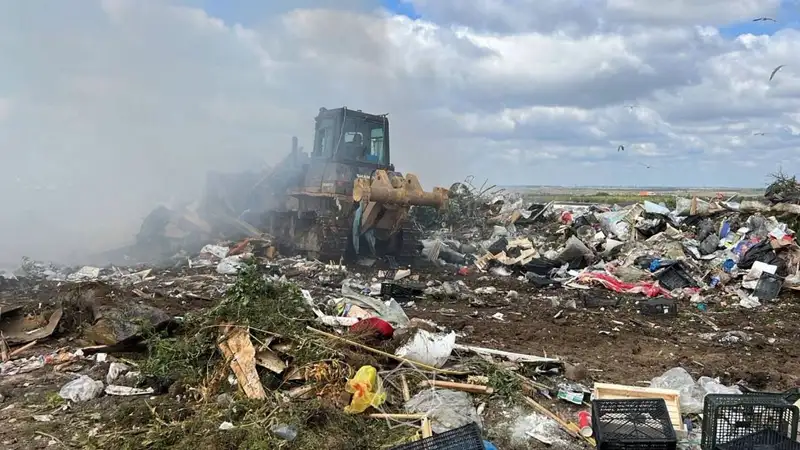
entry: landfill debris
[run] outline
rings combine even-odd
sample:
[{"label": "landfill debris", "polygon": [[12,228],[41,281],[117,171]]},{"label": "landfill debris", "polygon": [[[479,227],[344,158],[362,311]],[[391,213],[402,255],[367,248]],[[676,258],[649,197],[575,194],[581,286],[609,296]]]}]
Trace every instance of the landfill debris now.
[{"label": "landfill debris", "polygon": [[104,383],[98,380],[94,380],[88,376],[82,374],[80,377],[64,385],[58,393],[61,398],[75,402],[84,402],[98,397],[104,392]]},{"label": "landfill debris", "polygon": [[275,434],[282,439],[289,442],[293,441],[297,438],[298,432],[296,428],[290,425],[282,424],[276,424],[270,428],[270,431]]},{"label": "landfill debris", "polygon": [[118,396],[128,396],[147,395],[152,395],[155,391],[152,387],[146,388],[136,388],[125,386],[109,385],[105,387],[104,391],[107,395]]},{"label": "landfill debris", "polygon": [[[59,323],[63,314],[62,308],[57,308],[49,317],[43,325],[30,330],[27,329],[29,324],[28,318],[21,316],[9,317],[6,315],[0,327],[0,332],[6,345],[24,344],[46,338],[54,332]],[[35,321],[34,325],[39,325]]]},{"label": "landfill debris", "polygon": [[[219,439],[247,439],[266,448],[321,442],[356,448],[388,448],[476,422],[503,441],[522,447],[588,448],[594,444],[587,404],[597,399],[664,398],[682,448],[697,449],[703,401],[709,393],[734,394],[752,390],[777,391],[794,387],[794,374],[780,364],[783,356],[793,356],[794,296],[800,288],[800,249],[795,242],[800,206],[797,183],[774,187],[762,200],[688,196],[661,203],[648,194],[621,204],[577,204],[543,201],[492,186],[475,187],[469,181],[452,187],[451,209],[434,210],[413,206],[408,217],[421,240],[413,259],[401,261],[389,257],[329,259],[301,252],[261,231],[253,212],[229,213],[219,200],[208,214],[201,205],[157,209],[143,223],[135,245],[117,263],[70,266],[24,258],[18,270],[0,277],[0,375],[2,382],[0,420],[39,421],[55,428],[75,420],[100,421],[109,431],[76,430],[57,436],[81,435],[68,445],[96,440],[97,447],[118,447],[123,436],[109,416],[118,404],[136,402],[145,408],[136,429],[155,446],[166,446],[163,430],[236,430]],[[48,410],[24,408],[41,390],[48,402],[85,402],[104,395],[101,411],[66,405]],[[170,434],[170,445],[197,446],[191,437]],[[234,183],[246,191],[259,181],[245,176]],[[379,434],[373,428],[378,421],[390,422]],[[725,355],[740,355],[735,367]],[[678,366],[660,375],[660,368]],[[355,428],[330,428],[345,423]]]},{"label": "landfill debris", "polygon": [[681,414],[702,414],[703,400],[706,394],[713,393],[738,394],[742,392],[736,387],[727,387],[721,384],[717,381],[708,377],[701,377],[695,382],[694,378],[683,368],[676,367],[653,379],[650,384],[651,388],[672,390],[680,392],[680,408]]},{"label": "landfill debris", "polygon": [[152,329],[160,329],[167,325],[172,319],[169,315],[157,308],[147,305],[135,303],[118,305],[100,305],[93,308],[92,314],[95,319],[94,323],[85,331],[85,337],[97,344],[115,345],[140,339],[144,333]]},{"label": "landfill debris", "polygon": [[432,428],[434,433],[440,433],[466,425],[473,422],[481,425],[481,420],[473,403],[472,397],[468,393],[444,389],[430,389],[421,391],[404,404],[405,411],[413,413],[422,413],[431,419]]},{"label": "landfill debris", "polygon": [[532,438],[548,446],[568,446],[569,442],[565,440],[558,424],[550,418],[537,413],[531,413],[525,414],[522,410],[518,410],[509,416],[514,418],[510,425],[511,444],[522,447],[529,443]]},{"label": "landfill debris", "polygon": [[382,382],[375,368],[371,366],[362,366],[351,379],[349,379],[346,385],[346,390],[353,395],[351,402],[344,410],[349,413],[359,413],[363,412],[370,407],[379,407],[385,401],[386,395],[383,390]]},{"label": "landfill debris", "polygon": [[431,366],[439,368],[443,367],[449,358],[455,345],[456,335],[454,332],[446,333],[432,333],[422,329],[418,329],[413,332],[412,338],[402,346],[395,351],[396,355],[402,357]]},{"label": "landfill debris", "polygon": [[229,364],[246,396],[252,399],[264,399],[266,395],[256,369],[256,352],[250,340],[249,330],[244,327],[238,327],[232,326],[223,331],[224,334],[223,341],[219,343],[219,347]]}]

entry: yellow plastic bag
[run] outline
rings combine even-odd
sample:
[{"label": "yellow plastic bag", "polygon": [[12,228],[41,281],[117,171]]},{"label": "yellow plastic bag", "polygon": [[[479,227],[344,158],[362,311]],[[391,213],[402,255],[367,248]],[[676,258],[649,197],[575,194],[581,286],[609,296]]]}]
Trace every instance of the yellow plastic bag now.
[{"label": "yellow plastic bag", "polygon": [[357,372],[354,377],[348,380],[345,387],[346,391],[353,394],[350,405],[345,407],[345,412],[350,413],[360,413],[364,411],[369,407],[378,407],[384,403],[386,395],[383,389],[381,380],[378,375],[376,369],[372,366],[362,366]]}]

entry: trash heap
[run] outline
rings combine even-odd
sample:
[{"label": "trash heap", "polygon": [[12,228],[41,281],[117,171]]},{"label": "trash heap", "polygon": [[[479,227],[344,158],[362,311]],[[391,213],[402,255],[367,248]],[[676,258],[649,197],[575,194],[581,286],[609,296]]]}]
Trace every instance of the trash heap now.
[{"label": "trash heap", "polygon": [[[342,265],[278,256],[267,237],[207,245],[193,257],[177,256],[171,268],[65,267],[26,260],[2,291],[1,303],[16,305],[0,309],[3,354],[0,364],[0,386],[10,386],[41,374],[54,373],[60,385],[47,395],[48,406],[32,417],[32,425],[68,423],[74,428],[70,437],[37,431],[38,438],[75,447],[131,445],[130,437],[114,429],[121,424],[119,416],[86,423],[87,406],[103,401],[125,402],[143,410],[144,420],[136,425],[138,438],[161,447],[209,445],[244,448],[277,448],[289,444],[294,448],[405,448],[422,439],[453,439],[459,434],[477,439],[482,448],[494,448],[482,428],[483,413],[489,398],[548,409],[529,397],[546,386],[509,369],[526,366],[530,372],[560,374],[563,363],[557,358],[539,357],[459,344],[455,332],[443,329],[431,321],[409,318],[394,296],[406,303],[424,290],[408,287],[420,278],[409,269],[380,270],[371,279]],[[540,428],[538,439],[568,444],[575,432],[538,412],[529,411],[525,417]],[[11,390],[3,402],[25,402],[26,396]],[[4,448],[28,445],[30,441],[5,439]],[[49,301],[37,301],[37,293],[45,293]]]},{"label": "trash heap", "polygon": [[[786,433],[793,425],[752,422],[744,435],[712,427],[705,417],[761,398],[778,411],[790,410],[800,395],[754,391],[799,385],[791,367],[776,375],[757,371],[764,358],[795,360],[796,313],[789,295],[798,288],[799,254],[794,233],[800,209],[789,183],[767,191],[767,202],[678,198],[672,207],[647,201],[631,206],[538,204],[499,190],[462,183],[452,201],[457,214],[431,216],[429,210],[413,212],[418,225],[427,235],[420,254],[428,263],[403,267],[391,265],[363,267],[280,254],[270,237],[252,232],[235,241],[192,238],[192,249],[171,244],[158,265],[66,267],[25,258],[17,272],[0,274],[0,418],[6,425],[0,432],[2,448],[70,447],[79,448],[175,448],[420,449],[459,442],[462,449],[593,448],[634,437],[609,435],[609,414],[649,413],[658,425],[651,448],[707,449],[707,442],[734,442],[760,432]],[[492,340],[493,332],[505,328],[507,342]],[[622,306],[636,306],[633,315]]]},{"label": "trash heap", "polygon": [[595,283],[618,293],[633,293],[661,299],[690,299],[702,312],[711,306],[737,305],[750,309],[777,299],[782,290],[800,290],[800,251],[795,240],[795,231],[800,215],[799,197],[795,196],[796,181],[778,181],[766,191],[770,202],[705,200],[698,198],[677,198],[673,208],[647,201],[623,207],[611,205],[526,204],[520,196],[506,195],[480,197],[467,190],[452,199],[460,211],[467,205],[474,207],[473,214],[461,214],[472,219],[471,228],[458,220],[440,223],[443,227],[428,229],[429,238],[423,241],[422,254],[433,262],[462,274],[476,271],[500,277],[514,277],[539,287],[557,286],[580,290]]}]

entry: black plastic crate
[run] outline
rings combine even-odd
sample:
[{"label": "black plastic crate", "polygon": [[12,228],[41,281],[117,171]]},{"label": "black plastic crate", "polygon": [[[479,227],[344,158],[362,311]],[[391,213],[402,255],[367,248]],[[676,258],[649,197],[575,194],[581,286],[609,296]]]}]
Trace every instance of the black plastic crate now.
[{"label": "black plastic crate", "polygon": [[680,263],[675,263],[663,269],[662,271],[655,275],[655,277],[659,282],[660,286],[669,291],[671,291],[688,287],[695,287],[698,285],[691,276],[687,272]]},{"label": "black plastic crate", "polygon": [[[767,396],[774,396],[783,399],[787,403],[791,404],[795,404],[800,398],[800,388],[792,388],[781,393],[767,392],[757,391],[747,387],[748,386],[740,386],[739,387],[743,394],[755,394]],[[800,433],[800,424],[797,431]]]},{"label": "black plastic crate", "polygon": [[763,272],[758,281],[755,289],[753,295],[760,300],[773,300],[778,297],[784,283],[784,278],[774,274],[770,274],[766,272]]},{"label": "black plastic crate", "polygon": [[430,438],[423,439],[392,448],[391,450],[483,450],[485,449],[481,435],[481,431],[477,424],[474,422],[464,426],[438,434]]},{"label": "black plastic crate", "polygon": [[677,437],[670,419],[666,403],[663,399],[632,399],[630,400],[593,400],[592,405],[592,426],[599,450],[675,450],[677,445]]},{"label": "black plastic crate", "polygon": [[383,282],[381,285],[381,296],[394,298],[397,300],[407,299],[424,294],[424,285],[412,284],[407,284],[409,283],[402,284],[394,282]]},{"label": "black plastic crate", "polygon": [[792,440],[797,438],[798,419],[800,412],[797,407],[786,402],[783,396],[774,394],[766,394],[751,393],[739,395],[713,394],[706,395],[704,405],[701,446],[703,450],[715,450],[719,445],[728,443],[764,430],[772,430]]},{"label": "black plastic crate", "polygon": [[678,313],[676,301],[670,298],[657,298],[655,299],[650,299],[640,303],[639,308],[640,314],[650,316],[659,316],[676,317]]},{"label": "black plastic crate", "polygon": [[792,440],[784,435],[773,430],[766,429],[759,432],[751,434],[724,444],[717,445],[716,450],[800,450],[800,443]]},{"label": "black plastic crate", "polygon": [[607,307],[612,308],[616,308],[620,302],[620,298],[608,298],[593,296],[583,296],[583,303],[584,307],[589,308],[603,308]]}]

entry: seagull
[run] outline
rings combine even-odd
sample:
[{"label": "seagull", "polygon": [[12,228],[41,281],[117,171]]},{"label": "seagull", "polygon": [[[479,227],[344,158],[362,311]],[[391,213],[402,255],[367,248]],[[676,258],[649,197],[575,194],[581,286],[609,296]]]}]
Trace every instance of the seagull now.
[{"label": "seagull", "polygon": [[619,145],[617,150],[618,152],[620,151],[624,151],[625,149],[624,145]]},{"label": "seagull", "polygon": [[632,111],[633,109],[638,107],[638,105],[626,105],[626,107],[630,110],[628,111]]},{"label": "seagull", "polygon": [[754,22],[765,21],[769,21],[777,23],[778,22],[774,19],[769,17],[762,17],[751,20]]},{"label": "seagull", "polygon": [[652,168],[653,167],[649,165],[644,163],[639,162],[639,164],[644,166],[644,167],[648,169]]},{"label": "seagull", "polygon": [[769,78],[769,81],[773,81],[772,80],[778,71],[786,65],[781,65],[777,66],[772,72]]},{"label": "seagull", "polygon": [[756,136],[763,136],[766,134],[763,132],[754,132],[753,135]]}]

